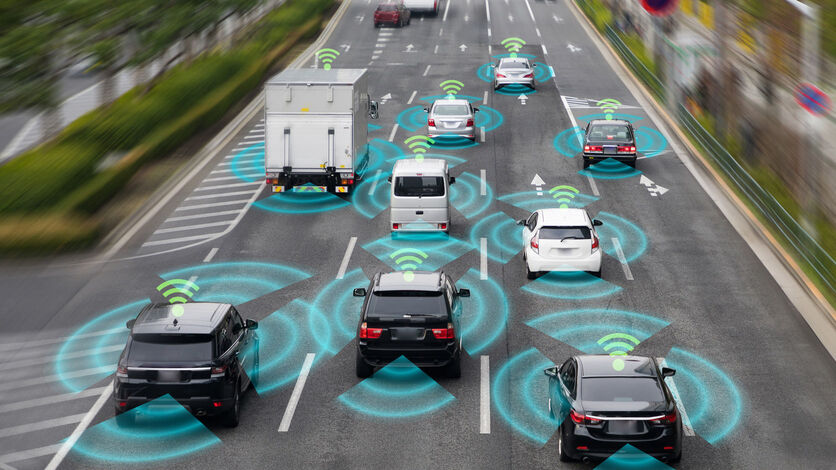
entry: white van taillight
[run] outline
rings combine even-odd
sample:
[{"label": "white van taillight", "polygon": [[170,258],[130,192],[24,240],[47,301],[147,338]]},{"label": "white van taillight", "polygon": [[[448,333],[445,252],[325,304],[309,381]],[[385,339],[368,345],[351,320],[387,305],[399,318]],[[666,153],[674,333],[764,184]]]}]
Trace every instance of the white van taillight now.
[{"label": "white van taillight", "polygon": [[539,254],[539,233],[538,233],[531,239],[530,244],[531,247],[534,252]]}]

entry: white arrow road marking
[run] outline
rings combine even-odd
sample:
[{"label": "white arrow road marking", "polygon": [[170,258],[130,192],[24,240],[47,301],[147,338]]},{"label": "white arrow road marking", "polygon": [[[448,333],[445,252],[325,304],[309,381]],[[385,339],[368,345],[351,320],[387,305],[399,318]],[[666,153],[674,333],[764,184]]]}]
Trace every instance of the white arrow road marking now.
[{"label": "white arrow road marking", "polygon": [[573,53],[577,53],[582,51],[582,49],[570,43],[567,43],[567,48]]},{"label": "white arrow road marking", "polygon": [[351,45],[349,44],[343,44],[339,46],[342,48],[343,48],[346,53],[350,50]]},{"label": "white arrow road marking", "polygon": [[385,104],[387,101],[392,99],[392,97],[391,93],[387,93],[387,94],[380,98],[380,104]]},{"label": "white arrow road marking", "polygon": [[406,46],[406,50],[403,52],[414,52],[414,50],[415,46],[413,44],[409,44]]},{"label": "white arrow road marking", "polygon": [[537,173],[534,177],[530,184],[535,186],[536,187],[537,195],[542,197],[543,193],[543,188],[542,188],[545,183],[542,179]]},{"label": "white arrow road marking", "polygon": [[645,175],[641,175],[640,184],[646,187],[651,196],[656,197],[664,194],[670,190],[661,186],[655,183],[647,177]]},{"label": "white arrow road marking", "polygon": [[518,98],[518,99],[524,107],[525,104],[526,106],[527,98],[524,94],[520,94]]},{"label": "white arrow road marking", "polygon": [[562,23],[563,21],[564,20],[560,17],[556,15],[553,15],[552,17],[555,22],[558,23]]},{"label": "white arrow road marking", "polygon": [[459,47],[459,48],[461,52],[465,52],[468,46],[464,44],[461,44]]}]

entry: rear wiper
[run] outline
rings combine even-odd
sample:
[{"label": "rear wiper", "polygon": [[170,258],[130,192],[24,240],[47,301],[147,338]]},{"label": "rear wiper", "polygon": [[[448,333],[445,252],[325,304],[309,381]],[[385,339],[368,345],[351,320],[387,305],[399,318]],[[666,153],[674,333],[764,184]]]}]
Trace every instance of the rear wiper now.
[{"label": "rear wiper", "polygon": [[439,317],[442,316],[437,314],[419,313],[414,313],[412,314],[402,314],[403,317]]},{"label": "rear wiper", "polygon": [[564,240],[571,239],[576,239],[585,240],[586,238],[574,236],[567,236],[569,237],[565,237],[560,240],[562,243]]}]

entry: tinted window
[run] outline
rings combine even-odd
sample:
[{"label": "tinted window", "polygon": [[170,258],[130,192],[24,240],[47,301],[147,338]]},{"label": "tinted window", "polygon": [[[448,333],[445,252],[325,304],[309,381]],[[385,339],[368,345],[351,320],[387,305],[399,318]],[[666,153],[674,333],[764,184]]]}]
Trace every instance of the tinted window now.
[{"label": "tinted window", "polygon": [[444,178],[440,176],[435,177],[423,176],[410,176],[406,177],[397,177],[395,180],[395,186],[394,191],[396,196],[412,197],[423,196],[433,197],[440,196],[444,196],[445,192]]},{"label": "tinted window", "polygon": [[404,314],[417,315],[431,315],[444,317],[448,316],[448,307],[441,292],[418,291],[387,291],[374,293],[370,297],[370,303],[367,316],[380,317],[394,317],[401,318]]},{"label": "tinted window", "polygon": [[631,141],[631,135],[627,126],[622,124],[599,124],[591,127],[588,140],[597,141],[627,142]]},{"label": "tinted window", "polygon": [[583,378],[582,400],[586,401],[647,402],[657,402],[664,401],[663,391],[655,379],[637,377],[608,377],[604,378]]},{"label": "tinted window", "polygon": [[590,239],[590,228],[581,226],[582,227],[542,227],[539,232],[539,238],[544,239],[559,239],[561,240],[567,238]]},{"label": "tinted window", "polygon": [[529,218],[526,223],[529,229],[530,230],[534,230],[535,226],[536,228],[538,214],[535,211]]},{"label": "tinted window", "polygon": [[147,362],[193,362],[208,361],[212,359],[212,343],[210,335],[168,335],[138,334],[132,336],[132,344],[129,354],[130,361]]},{"label": "tinted window", "polygon": [[437,105],[433,110],[433,114],[441,116],[449,116],[466,115],[470,114],[470,110],[469,106],[465,105]]},{"label": "tinted window", "polygon": [[242,319],[240,315],[237,311],[233,309],[232,312],[232,331],[234,336],[238,336],[244,328],[244,324]]}]

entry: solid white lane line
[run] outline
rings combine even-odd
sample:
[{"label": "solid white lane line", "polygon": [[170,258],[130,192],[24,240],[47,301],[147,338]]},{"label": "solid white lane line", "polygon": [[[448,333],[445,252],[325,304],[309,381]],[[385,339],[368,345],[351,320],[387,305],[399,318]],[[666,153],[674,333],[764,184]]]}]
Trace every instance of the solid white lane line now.
[{"label": "solid white lane line", "polygon": [[434,47],[434,54],[437,54],[438,52],[439,46],[437,43]]},{"label": "solid white lane line", "polygon": [[368,193],[369,196],[373,196],[374,192],[376,191],[376,187],[379,181],[382,170],[377,170],[376,174],[374,178],[371,183]]},{"label": "solid white lane line", "polygon": [[491,423],[490,386],[490,360],[488,355],[481,355],[480,360],[480,434],[490,434],[491,430]]},{"label": "solid white lane line", "polygon": [[190,241],[201,240],[214,237],[225,232],[217,232],[215,233],[206,234],[170,239],[166,239],[154,241],[143,243],[142,247],[158,246],[163,245],[179,243]]},{"label": "solid white lane line", "polygon": [[489,23],[491,22],[490,9],[488,0],[485,0],[485,5],[487,18],[487,22]]},{"label": "solid white lane line", "polygon": [[347,247],[336,277],[336,279],[343,279],[358,238],[354,235],[350,240]]},{"label": "solid white lane line", "polygon": [[302,367],[286,409],[279,427],[278,432],[288,432],[294,414],[313,362],[316,353],[308,353]]},{"label": "solid white lane line", "polygon": [[535,28],[535,33],[536,31],[537,36],[541,38],[542,37],[541,32],[539,29],[540,28]]},{"label": "solid white lane line", "polygon": [[634,280],[632,273],[625,256],[618,238],[612,237],[611,239],[613,244],[616,251],[617,256],[622,266],[625,276],[627,280]]},{"label": "solid white lane line", "polygon": [[407,102],[407,104],[412,104],[413,101],[417,94],[417,90],[414,90],[410,96],[410,97]]},{"label": "solid white lane line", "polygon": [[480,128],[480,140],[483,144],[485,142],[486,134],[485,128],[486,127],[482,126]]},{"label": "solid white lane line", "polygon": [[15,411],[70,401],[86,398],[98,395],[107,387],[98,387],[85,390],[75,393],[68,393],[38,398],[0,405],[0,413]]},{"label": "solid white lane line", "polygon": [[239,187],[243,187],[256,185],[260,185],[262,181],[257,181],[253,182],[247,182],[228,184],[223,185],[205,186],[200,186],[193,191],[198,191],[221,190],[231,188]]},{"label": "solid white lane line", "polygon": [[175,209],[175,211],[190,210],[207,208],[238,204],[245,204],[250,201],[249,199],[245,200],[227,201],[223,202],[193,205],[181,206]]},{"label": "solid white lane line", "polygon": [[453,1],[449,0],[446,3],[446,5],[443,17],[443,21],[446,23],[450,5],[452,2]]},{"label": "solid white lane line", "polygon": [[217,247],[213,247],[207,255],[203,260],[204,263],[208,263],[212,260],[219,250],[219,248]]},{"label": "solid white lane line", "polygon": [[81,435],[90,424],[100,410],[109,399],[113,389],[113,381],[107,386],[93,406],[87,413],[67,440],[65,440],[58,451],[53,458],[45,468],[45,470],[56,470],[69,451],[75,444]]},{"label": "solid white lane line", "polygon": [[[579,127],[565,96],[561,95],[561,100],[567,113],[574,128]],[[580,144],[583,145],[583,137],[578,132],[578,139]],[[555,83],[557,84],[556,76],[554,76]]]},{"label": "solid white lane line", "polygon": [[71,378],[83,377],[100,374],[106,372],[111,372],[115,371],[116,364],[112,364],[93,368],[85,369],[51,375],[22,380],[11,381],[0,384],[0,391],[6,391],[29,387],[30,386],[43,384]]},{"label": "solid white lane line", "polygon": [[487,183],[486,182],[486,169],[481,169],[480,172],[480,195],[482,196],[486,196]]},{"label": "solid white lane line", "polygon": [[543,51],[544,55],[548,55],[548,52],[545,45],[543,44],[541,44],[541,48]]},{"label": "solid white lane line", "polygon": [[525,0],[525,3],[527,7],[529,13],[532,20],[532,21],[536,23],[536,20],[532,9],[530,5],[529,0]]},{"label": "solid white lane line", "polygon": [[224,226],[229,224],[233,221],[228,220],[226,221],[212,222],[208,223],[191,225],[174,227],[169,228],[159,229],[153,232],[153,234],[160,234],[199,229],[213,227]]},{"label": "solid white lane line", "polygon": [[487,105],[488,103],[488,92],[484,90],[482,103],[483,105]]},{"label": "solid white lane line", "polygon": [[486,237],[480,237],[480,280],[487,280],[489,276],[488,275],[488,241]]},{"label": "solid white lane line", "polygon": [[237,191],[235,192],[223,193],[198,196],[191,196],[184,199],[184,201],[201,200],[217,198],[224,197],[236,196],[245,195],[251,195],[253,191]]},{"label": "solid white lane line", "polygon": [[426,77],[428,74],[431,67],[431,64],[428,64],[426,68],[422,75],[422,76]]},{"label": "solid white lane line", "polygon": [[590,175],[586,175],[594,195],[597,196],[601,196],[594,178]]},{"label": "solid white lane line", "polygon": [[5,464],[12,462],[21,461],[43,456],[55,454],[60,448],[62,444],[54,444],[48,446],[17,452],[7,454],[0,456],[0,464]]},{"label": "solid white lane line", "polygon": [[62,343],[69,339],[75,339],[93,337],[107,335],[117,332],[124,331],[125,327],[120,327],[116,328],[87,333],[55,338],[44,339],[21,342],[9,343],[4,343],[0,344],[0,351],[8,350],[12,349],[19,350],[58,343]]},{"label": "solid white lane line", "polygon": [[[665,381],[673,396],[677,404],[683,423],[683,430],[686,436],[694,437],[695,433],[692,426],[689,418],[685,409],[684,404],[681,399],[673,377],[665,377]],[[660,367],[667,367],[665,359],[660,357],[656,359]]]},{"label": "solid white lane line", "polygon": [[197,214],[185,216],[171,217],[165,220],[164,223],[169,222],[176,222],[180,221],[198,219],[215,217],[220,216],[235,215],[239,213],[239,210],[230,210],[228,211],[224,211],[207,213]]},{"label": "solid white lane line", "polygon": [[86,413],[79,414],[52,419],[45,420],[33,423],[29,423],[0,429],[0,438],[28,433],[41,430],[78,423],[82,420]]},{"label": "solid white lane line", "polygon": [[393,127],[388,139],[389,142],[393,142],[395,135],[399,127],[399,124],[396,123]]},{"label": "solid white lane line", "polygon": [[[54,355],[48,355],[25,360],[16,360],[7,364],[0,366],[0,370],[7,371],[24,367],[30,367],[34,365],[42,364],[51,362],[55,360]],[[79,357],[87,357],[95,354],[102,353],[119,351],[124,349],[124,344],[118,345],[104,346],[93,349],[77,351],[61,355],[61,360],[78,358]]]}]

